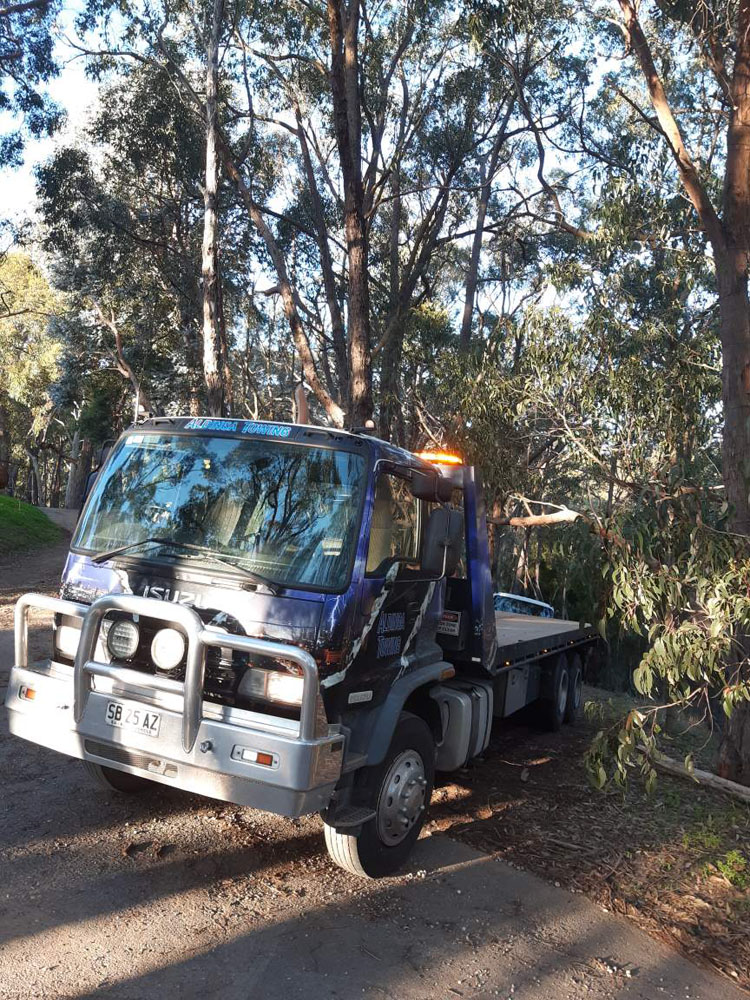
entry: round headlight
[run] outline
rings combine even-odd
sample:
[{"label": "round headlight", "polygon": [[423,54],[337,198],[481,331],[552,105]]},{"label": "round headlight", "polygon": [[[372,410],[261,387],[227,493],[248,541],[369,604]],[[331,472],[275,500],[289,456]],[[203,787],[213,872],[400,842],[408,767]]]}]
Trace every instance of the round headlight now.
[{"label": "round headlight", "polygon": [[112,624],[107,636],[107,646],[114,659],[129,659],[134,655],[138,647],[139,639],[139,628],[132,620],[121,620]]},{"label": "round headlight", "polygon": [[174,669],[181,661],[185,652],[185,639],[180,632],[172,628],[164,628],[156,633],[151,644],[151,657],[157,668],[166,671]]},{"label": "round headlight", "polygon": [[56,629],[54,641],[57,651],[70,659],[75,659],[81,635],[81,629],[73,626],[60,624]]}]

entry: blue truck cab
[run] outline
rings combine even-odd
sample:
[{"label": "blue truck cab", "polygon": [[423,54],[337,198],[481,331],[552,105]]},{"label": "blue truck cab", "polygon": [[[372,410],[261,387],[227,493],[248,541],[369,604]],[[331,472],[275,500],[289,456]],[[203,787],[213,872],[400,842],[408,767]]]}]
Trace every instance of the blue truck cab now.
[{"label": "blue truck cab", "polygon": [[[477,472],[450,454],[414,454],[368,435],[312,426],[213,418],[165,417],[142,422],[122,434],[92,486],[72,541],[57,598],[25,594],[16,607],[15,659],[6,698],[12,733],[82,760],[100,785],[134,794],[156,782],[289,816],[320,812],[330,855],[342,868],[374,878],[400,868],[419,836],[437,771],[455,770],[487,748],[493,717],[511,714],[533,701],[552,727],[574,717],[580,705],[583,659],[596,640],[594,630],[578,623],[505,614],[494,610],[485,510]],[[42,663],[28,662],[28,611],[37,606],[54,614],[51,657]]]}]

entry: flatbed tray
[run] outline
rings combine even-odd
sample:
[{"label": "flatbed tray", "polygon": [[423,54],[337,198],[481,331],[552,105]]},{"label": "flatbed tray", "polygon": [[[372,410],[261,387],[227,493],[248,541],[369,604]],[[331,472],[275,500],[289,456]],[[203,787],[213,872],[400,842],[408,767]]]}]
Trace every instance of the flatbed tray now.
[{"label": "flatbed tray", "polygon": [[587,643],[596,639],[598,633],[594,627],[588,624],[582,626],[579,622],[555,618],[548,618],[497,611],[495,615],[498,641],[498,651],[497,664],[499,668],[513,666],[568,647]]}]

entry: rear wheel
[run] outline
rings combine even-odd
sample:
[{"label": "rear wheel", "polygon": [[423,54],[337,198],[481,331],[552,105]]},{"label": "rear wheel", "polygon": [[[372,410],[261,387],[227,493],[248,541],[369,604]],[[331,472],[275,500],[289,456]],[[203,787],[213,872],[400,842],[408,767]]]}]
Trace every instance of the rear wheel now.
[{"label": "rear wheel", "polygon": [[574,654],[571,659],[568,670],[569,674],[569,681],[567,701],[564,719],[565,723],[574,723],[580,720],[582,711],[583,697],[582,691],[583,683],[583,669],[580,654]]},{"label": "rear wheel", "polygon": [[340,867],[356,875],[374,878],[390,875],[403,865],[417,840],[422,827],[434,784],[435,745],[430,729],[420,718],[404,712],[400,717],[386,757],[380,765],[365,769],[358,775],[355,790],[358,803],[375,810],[375,816],[362,825],[358,834],[340,831],[329,825],[325,825],[326,846],[333,861]]},{"label": "rear wheel", "polygon": [[561,654],[556,661],[546,687],[546,695],[543,699],[541,705],[543,722],[550,731],[558,731],[564,722],[567,708],[570,678],[565,654]]},{"label": "rear wheel", "polygon": [[89,774],[100,787],[126,794],[137,794],[152,788],[154,783],[148,779],[101,765],[85,760],[84,767]]}]

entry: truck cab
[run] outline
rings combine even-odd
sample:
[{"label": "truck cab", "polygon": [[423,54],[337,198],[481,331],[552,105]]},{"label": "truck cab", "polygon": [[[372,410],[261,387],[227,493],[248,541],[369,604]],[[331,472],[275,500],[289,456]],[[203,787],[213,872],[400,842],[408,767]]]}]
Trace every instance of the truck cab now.
[{"label": "truck cab", "polygon": [[[94,779],[110,788],[135,794],[156,782],[289,816],[320,811],[331,856],[341,866],[369,877],[391,873],[404,862],[419,834],[437,770],[453,770],[483,752],[494,715],[505,715],[537,698],[559,722],[574,712],[582,674],[580,655],[593,641],[592,631],[562,622],[504,645],[494,609],[484,507],[477,472],[450,454],[413,454],[367,435],[304,425],[223,419],[153,418],[126,431],[107,457],[84,506],[63,572],[59,599],[25,594],[16,608],[16,652],[6,699],[12,733],[85,761]],[[40,665],[28,662],[27,617],[32,606],[54,613],[51,658]]]}]

